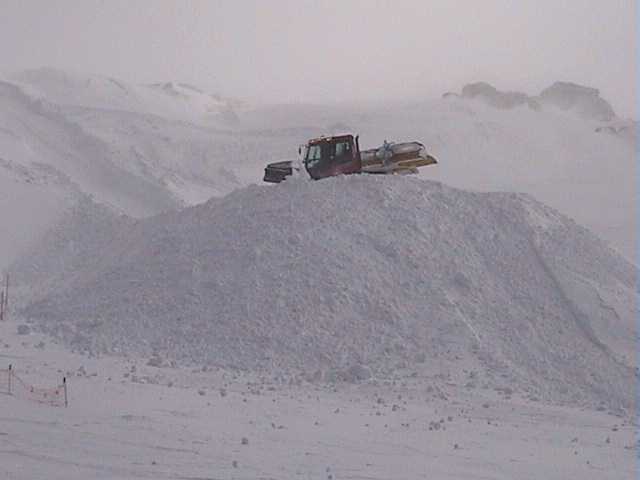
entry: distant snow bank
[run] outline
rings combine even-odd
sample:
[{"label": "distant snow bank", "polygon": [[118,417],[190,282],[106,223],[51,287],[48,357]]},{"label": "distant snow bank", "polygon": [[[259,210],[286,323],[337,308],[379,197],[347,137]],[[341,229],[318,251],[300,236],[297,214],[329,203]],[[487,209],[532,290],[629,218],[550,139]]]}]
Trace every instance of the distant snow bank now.
[{"label": "distant snow bank", "polygon": [[349,176],[314,182],[294,180],[272,187],[251,186],[189,209],[134,221],[86,203],[11,269],[17,281],[34,289],[23,315],[80,351],[154,355],[160,358],[270,372],[372,372],[378,374],[440,362],[482,372],[486,383],[498,379],[546,400],[632,409],[635,374],[635,268],[580,225],[525,195],[502,193],[473,193],[418,179],[401,177]]}]

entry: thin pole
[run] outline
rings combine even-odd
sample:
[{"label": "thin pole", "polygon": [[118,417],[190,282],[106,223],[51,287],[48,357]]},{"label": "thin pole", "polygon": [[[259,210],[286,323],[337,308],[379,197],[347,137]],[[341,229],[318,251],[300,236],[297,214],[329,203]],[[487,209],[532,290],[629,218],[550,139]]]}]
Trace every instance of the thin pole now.
[{"label": "thin pole", "polygon": [[11,392],[11,382],[12,370],[12,366],[10,363],[8,371],[8,393],[10,396]]},{"label": "thin pole", "polygon": [[0,292],[0,320],[1,322],[4,318],[4,290]]},{"label": "thin pole", "polygon": [[63,381],[64,397],[64,401],[65,409],[68,405],[68,403],[67,388],[66,377],[63,377]]},{"label": "thin pole", "polygon": [[8,308],[9,290],[9,275],[7,272],[6,277],[5,298],[5,310],[9,309]]}]

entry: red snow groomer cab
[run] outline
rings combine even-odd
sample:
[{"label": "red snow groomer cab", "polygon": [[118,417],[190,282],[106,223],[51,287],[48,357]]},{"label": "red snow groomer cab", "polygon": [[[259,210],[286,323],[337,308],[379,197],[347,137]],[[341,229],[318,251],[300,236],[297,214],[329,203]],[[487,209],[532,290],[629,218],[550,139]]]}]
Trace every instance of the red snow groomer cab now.
[{"label": "red snow groomer cab", "polygon": [[[306,145],[299,150],[305,169],[311,178],[318,179],[344,174],[362,173],[377,174],[408,174],[417,173],[419,167],[436,164],[436,159],[427,153],[424,145],[419,142],[389,143],[385,141],[381,147],[360,151],[359,144],[359,137],[348,134],[343,135],[325,136],[309,140]],[[281,161],[267,165],[264,178],[265,182],[279,183],[292,173],[293,161]]]}]

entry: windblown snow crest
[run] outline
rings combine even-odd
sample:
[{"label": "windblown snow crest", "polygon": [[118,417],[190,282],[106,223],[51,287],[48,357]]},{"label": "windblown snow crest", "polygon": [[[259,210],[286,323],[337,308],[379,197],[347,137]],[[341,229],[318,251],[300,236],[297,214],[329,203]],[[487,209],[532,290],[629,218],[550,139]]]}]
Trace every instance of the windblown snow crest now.
[{"label": "windblown snow crest", "polygon": [[486,381],[497,380],[549,400],[630,409],[633,402],[635,335],[635,268],[588,231],[553,210],[524,195],[502,193],[470,193],[432,182],[402,177],[350,176],[314,182],[295,179],[273,187],[251,186],[198,206],[137,221],[109,218],[102,229],[78,212],[14,267],[15,273],[39,292],[22,313],[46,330],[78,349],[93,352],[153,354],[166,359],[272,372],[312,372],[363,368],[379,375],[401,368],[419,369],[439,364],[452,371],[480,371]]}]

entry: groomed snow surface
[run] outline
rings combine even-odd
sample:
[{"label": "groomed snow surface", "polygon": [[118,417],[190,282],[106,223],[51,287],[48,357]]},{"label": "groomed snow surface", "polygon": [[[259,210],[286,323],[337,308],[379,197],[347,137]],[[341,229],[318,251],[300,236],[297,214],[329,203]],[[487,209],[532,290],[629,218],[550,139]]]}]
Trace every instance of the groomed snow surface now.
[{"label": "groomed snow surface", "polygon": [[216,369],[153,367],[143,359],[114,357],[93,358],[72,354],[46,336],[35,333],[16,335],[17,319],[0,323],[0,361],[12,364],[23,381],[48,388],[59,383],[63,375],[67,376],[69,408],[51,407],[27,400],[18,389],[13,397],[0,393],[0,477],[13,480],[254,479],[370,479],[374,480],[459,479],[533,480],[552,479],[618,480],[636,478],[635,426],[627,419],[601,411],[549,405],[508,389],[493,388],[467,370],[469,381],[477,382],[477,388],[470,388],[453,378],[460,365],[446,361],[431,364],[431,370],[414,378],[410,372],[356,384],[306,383],[288,385],[271,378]]}]

